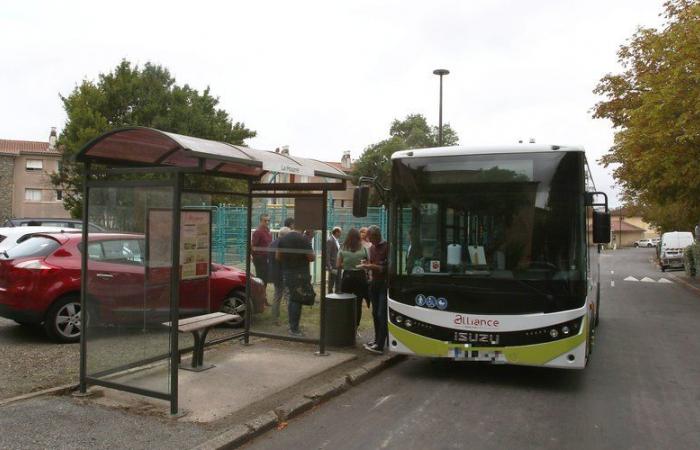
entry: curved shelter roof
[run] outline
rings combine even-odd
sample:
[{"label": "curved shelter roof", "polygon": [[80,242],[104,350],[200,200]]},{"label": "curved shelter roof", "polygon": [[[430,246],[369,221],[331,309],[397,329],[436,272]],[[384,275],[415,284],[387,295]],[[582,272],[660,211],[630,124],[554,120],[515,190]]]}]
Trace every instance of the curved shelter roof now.
[{"label": "curved shelter roof", "polygon": [[279,172],[344,180],[350,178],[347,174],[329,164],[314,159],[288,156],[271,151],[251,149],[247,147],[221,142],[186,136],[145,127],[131,127],[110,131],[92,140],[82,148],[76,157],[76,161],[100,163],[123,166],[150,166],[173,167],[185,169],[202,169],[212,174],[258,178],[267,172]]}]

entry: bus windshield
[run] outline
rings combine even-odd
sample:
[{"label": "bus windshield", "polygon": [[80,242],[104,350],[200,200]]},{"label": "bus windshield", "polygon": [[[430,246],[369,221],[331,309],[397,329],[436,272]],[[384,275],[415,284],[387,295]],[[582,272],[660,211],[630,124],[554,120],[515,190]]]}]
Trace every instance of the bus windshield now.
[{"label": "bus windshield", "polygon": [[552,152],[541,153],[469,155],[405,158],[394,161],[392,178],[397,220],[395,226],[392,298],[412,304],[415,294],[427,290],[444,296],[449,290],[461,312],[507,313],[551,312],[580,306],[584,302],[586,273],[585,261],[586,241],[584,217],[584,155],[579,152]]}]

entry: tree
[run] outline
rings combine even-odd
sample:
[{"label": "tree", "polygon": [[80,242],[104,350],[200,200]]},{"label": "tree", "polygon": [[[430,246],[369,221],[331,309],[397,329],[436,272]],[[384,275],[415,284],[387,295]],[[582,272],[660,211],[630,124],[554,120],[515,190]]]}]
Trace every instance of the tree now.
[{"label": "tree", "polygon": [[[391,169],[391,155],[397,151],[414,148],[425,148],[438,146],[438,127],[430,127],[422,114],[411,114],[401,121],[395,119],[391,125],[389,133],[391,137],[371,145],[366,148],[360,158],[356,161],[353,172],[354,181],[356,184],[360,176],[377,177],[377,181],[385,186],[389,185]],[[455,131],[451,129],[450,124],[444,124],[443,129],[443,145],[449,146],[458,144],[458,137]],[[374,205],[381,205],[381,199],[374,191],[369,202]]]},{"label": "tree", "polygon": [[[67,97],[60,96],[68,118],[58,142],[63,152],[62,163],[58,173],[52,176],[52,182],[64,190],[63,205],[76,218],[82,212],[82,165],[73,163],[74,155],[90,140],[109,130],[130,126],[144,126],[181,134],[236,144],[244,144],[244,140],[256,136],[255,131],[248,130],[242,122],[233,122],[226,111],[217,108],[220,99],[211,96],[209,86],[201,93],[187,85],[179,86],[167,69],[147,62],[142,69],[123,59],[112,72],[99,75],[98,81],[83,80]],[[206,180],[211,184],[217,182]]]},{"label": "tree", "polygon": [[593,108],[593,117],[610,119],[616,130],[613,147],[600,161],[606,166],[614,165],[614,175],[620,184],[624,203],[641,210],[645,219],[665,230],[676,229],[690,229],[700,217],[700,2],[696,0],[671,0],[664,3],[664,25],[661,29],[639,28],[626,45],[619,47],[618,56],[624,72],[617,74],[608,74],[601,79],[594,92],[606,98]]}]

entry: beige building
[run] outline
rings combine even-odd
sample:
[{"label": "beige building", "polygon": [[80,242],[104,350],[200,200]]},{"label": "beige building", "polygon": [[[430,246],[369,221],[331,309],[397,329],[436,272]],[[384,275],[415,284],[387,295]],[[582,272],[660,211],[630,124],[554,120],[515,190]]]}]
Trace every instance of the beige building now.
[{"label": "beige building", "polygon": [[618,246],[632,246],[636,240],[644,239],[659,238],[659,231],[643,220],[644,219],[627,208],[618,208],[611,211],[611,221],[613,236],[613,240]]},{"label": "beige building", "polygon": [[61,160],[61,155],[56,145],[56,129],[52,127],[48,142],[12,140],[0,139],[0,220],[23,217],[38,218],[66,218],[70,217],[68,212],[64,209],[62,201],[62,191],[51,184],[49,174],[57,171]]}]

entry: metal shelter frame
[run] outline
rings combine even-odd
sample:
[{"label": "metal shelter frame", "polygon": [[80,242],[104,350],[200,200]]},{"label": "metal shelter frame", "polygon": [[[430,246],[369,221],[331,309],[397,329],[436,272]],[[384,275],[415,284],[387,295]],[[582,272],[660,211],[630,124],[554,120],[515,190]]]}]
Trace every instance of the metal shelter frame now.
[{"label": "metal shelter frame", "polygon": [[[178,365],[181,353],[190,349],[179,349],[178,330],[179,314],[180,260],[180,216],[183,193],[210,194],[245,198],[247,202],[247,237],[252,229],[253,198],[289,198],[312,197],[322,199],[322,221],[321,225],[323,244],[327,238],[327,197],[329,191],[345,190],[348,175],[332,166],[317,160],[297,157],[220,142],[185,136],[144,127],[130,127],[115,130],[102,134],[85,145],[76,156],[76,161],[83,164],[83,190],[81,274],[81,293],[80,392],[85,395],[88,385],[97,385],[170,401],[170,414],[178,414]],[[88,272],[89,209],[91,188],[160,187],[172,189],[172,230],[171,237],[170,318],[169,353],[108,370],[112,373],[169,358],[169,394],[105,380],[87,374],[87,341],[86,335]],[[325,297],[326,271],[321,270],[320,309],[320,336],[319,340],[287,337],[251,331],[251,246],[249,238],[246,247],[246,301],[245,326],[244,331],[214,342],[242,337],[247,345],[251,335],[319,343],[319,355],[326,355],[325,328],[326,301]],[[185,188],[185,176],[190,174],[246,180],[247,188],[244,192],[212,191]],[[322,178],[325,182],[261,183],[262,176],[270,172]],[[325,245],[321,245],[321,265],[325,269],[327,257]],[[138,175],[156,177],[156,179],[138,179]],[[109,179],[109,175],[117,175],[121,179]]]}]

